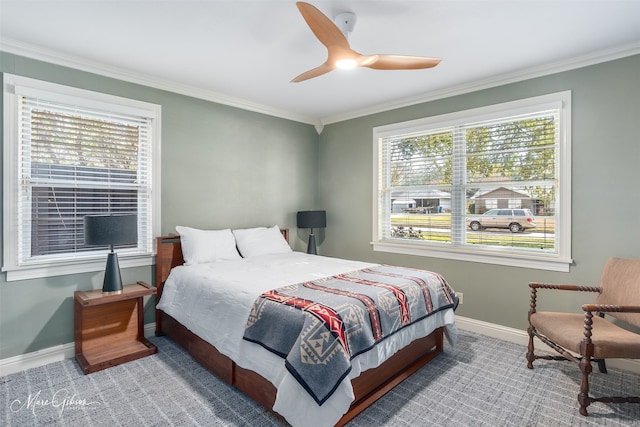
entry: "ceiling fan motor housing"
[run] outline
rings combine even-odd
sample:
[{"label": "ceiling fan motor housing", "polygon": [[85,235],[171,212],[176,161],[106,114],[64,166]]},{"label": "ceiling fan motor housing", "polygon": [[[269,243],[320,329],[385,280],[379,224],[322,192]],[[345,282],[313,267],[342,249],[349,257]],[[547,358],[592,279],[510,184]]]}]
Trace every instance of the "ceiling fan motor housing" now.
[{"label": "ceiling fan motor housing", "polygon": [[334,22],[336,25],[342,32],[347,37],[354,29],[356,22],[356,17],[355,13],[351,12],[344,12],[339,14],[335,17]]}]

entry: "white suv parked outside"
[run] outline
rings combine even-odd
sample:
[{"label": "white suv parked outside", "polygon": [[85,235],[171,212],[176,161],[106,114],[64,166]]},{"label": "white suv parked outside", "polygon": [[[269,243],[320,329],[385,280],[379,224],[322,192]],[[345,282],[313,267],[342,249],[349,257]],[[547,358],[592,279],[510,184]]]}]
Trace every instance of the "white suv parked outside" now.
[{"label": "white suv parked outside", "polygon": [[532,213],[529,209],[492,209],[479,216],[476,216],[467,218],[467,224],[471,230],[476,231],[487,228],[503,228],[508,229],[514,233],[523,231],[527,229],[536,227],[535,219]]}]

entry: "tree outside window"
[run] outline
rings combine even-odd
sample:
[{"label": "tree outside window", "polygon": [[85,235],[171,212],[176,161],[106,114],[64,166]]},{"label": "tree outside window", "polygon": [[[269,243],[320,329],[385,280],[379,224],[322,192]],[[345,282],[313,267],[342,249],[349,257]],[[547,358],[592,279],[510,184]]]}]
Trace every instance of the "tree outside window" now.
[{"label": "tree outside window", "polygon": [[568,173],[570,166],[565,118],[568,94],[556,96],[556,102],[549,103],[549,95],[545,99],[529,100],[449,115],[382,127],[374,130],[374,148],[377,160],[376,176],[377,198],[375,208],[374,246],[387,250],[398,248],[441,248],[450,253],[454,251],[469,253],[480,250],[498,257],[529,257],[568,259],[568,232],[570,225],[566,219],[570,208],[567,195]]}]

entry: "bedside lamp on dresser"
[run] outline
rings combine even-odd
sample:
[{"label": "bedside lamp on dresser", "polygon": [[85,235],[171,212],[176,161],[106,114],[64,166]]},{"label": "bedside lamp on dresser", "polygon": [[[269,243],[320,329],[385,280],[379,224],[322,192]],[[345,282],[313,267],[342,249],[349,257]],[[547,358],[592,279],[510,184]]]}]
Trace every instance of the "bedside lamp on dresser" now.
[{"label": "bedside lamp on dresser", "polygon": [[156,353],[158,348],[144,337],[144,296],[156,295],[156,288],[141,281],[123,287],[117,256],[113,249],[114,245],[128,244],[137,242],[137,215],[89,215],[84,217],[85,235],[85,245],[110,246],[102,289],[87,291],[74,291],[74,318],[75,356],[85,374],[90,373]]}]

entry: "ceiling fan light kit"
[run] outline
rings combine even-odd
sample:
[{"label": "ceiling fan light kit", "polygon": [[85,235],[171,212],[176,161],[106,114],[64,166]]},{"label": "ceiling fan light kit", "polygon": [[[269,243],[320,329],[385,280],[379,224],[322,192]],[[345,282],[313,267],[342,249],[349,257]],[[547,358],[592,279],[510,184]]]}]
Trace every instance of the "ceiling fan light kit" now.
[{"label": "ceiling fan light kit", "polygon": [[310,29],[322,44],[327,48],[328,56],[326,61],[321,65],[305,72],[294,78],[291,82],[299,82],[320,76],[338,68],[346,69],[360,67],[366,67],[381,70],[397,70],[420,69],[435,67],[442,59],[427,57],[378,54],[374,55],[362,55],[351,48],[346,36],[353,31],[356,21],[356,15],[351,12],[345,12],[338,15],[334,22],[312,5],[304,2],[295,3]]},{"label": "ceiling fan light kit", "polygon": [[345,58],[347,59],[341,59],[336,61],[336,67],[340,69],[352,69],[357,67],[358,65],[357,61],[354,59]]}]

